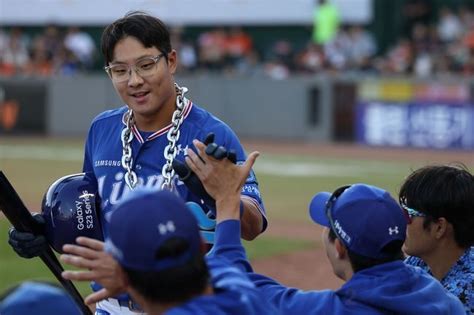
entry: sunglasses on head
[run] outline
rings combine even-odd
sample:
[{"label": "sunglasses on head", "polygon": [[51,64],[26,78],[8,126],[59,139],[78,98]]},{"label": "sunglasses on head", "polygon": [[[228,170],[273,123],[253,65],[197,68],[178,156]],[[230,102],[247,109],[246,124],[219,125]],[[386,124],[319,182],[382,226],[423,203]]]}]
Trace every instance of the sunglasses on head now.
[{"label": "sunglasses on head", "polygon": [[414,217],[424,217],[428,216],[426,214],[414,209],[407,206],[403,203],[401,203],[401,206],[407,218],[409,223],[411,223]]},{"label": "sunglasses on head", "polygon": [[342,195],[345,190],[346,190],[353,185],[347,185],[339,187],[335,190],[327,201],[326,204],[325,208],[325,212],[330,224],[331,230],[333,230],[337,237],[345,241],[350,242],[350,237],[348,240],[348,236],[344,233],[346,232],[341,231],[341,228],[337,226],[336,225],[332,216],[332,209],[336,200]]}]

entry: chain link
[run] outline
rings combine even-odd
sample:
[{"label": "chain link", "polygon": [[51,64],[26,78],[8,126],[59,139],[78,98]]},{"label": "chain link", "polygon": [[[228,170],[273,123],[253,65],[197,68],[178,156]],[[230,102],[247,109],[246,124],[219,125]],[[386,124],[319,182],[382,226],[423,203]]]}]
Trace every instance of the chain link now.
[{"label": "chain link", "polygon": [[[169,143],[165,148],[163,153],[166,161],[162,169],[162,175],[164,179],[162,184],[161,189],[165,189],[174,190],[173,178],[176,175],[172,166],[173,161],[177,154],[177,143],[181,134],[179,129],[184,119],[184,110],[186,102],[184,95],[188,90],[186,87],[181,87],[175,83],[176,95],[176,110],[174,111],[172,116],[171,127],[167,134],[167,138]],[[121,137],[123,149],[121,163],[126,172],[125,175],[125,182],[132,191],[135,188],[138,181],[137,175],[133,169],[133,162],[131,142],[132,142],[134,136],[132,130],[135,123],[134,117],[132,109],[129,109],[126,115],[126,126],[122,131]]]},{"label": "chain link", "polygon": [[122,151],[122,157],[121,161],[122,167],[126,170],[125,177],[125,181],[128,186],[132,189],[137,185],[138,179],[136,174],[133,170],[133,163],[132,150],[131,143],[134,137],[132,130],[132,126],[134,125],[134,118],[132,109],[129,109],[126,115],[126,127],[122,131],[121,135],[122,145],[123,150]]},{"label": "chain link", "polygon": [[173,179],[175,175],[175,172],[172,166],[173,161],[177,154],[177,150],[176,143],[178,142],[180,134],[180,130],[179,129],[184,119],[184,111],[186,100],[184,94],[189,90],[185,87],[180,87],[175,82],[176,95],[177,93],[176,102],[176,109],[173,113],[172,118],[172,126],[168,132],[167,137],[169,144],[165,147],[164,151],[164,155],[166,162],[163,166],[162,171],[162,175],[164,179],[162,186],[162,189],[166,189],[173,190],[174,188]]}]

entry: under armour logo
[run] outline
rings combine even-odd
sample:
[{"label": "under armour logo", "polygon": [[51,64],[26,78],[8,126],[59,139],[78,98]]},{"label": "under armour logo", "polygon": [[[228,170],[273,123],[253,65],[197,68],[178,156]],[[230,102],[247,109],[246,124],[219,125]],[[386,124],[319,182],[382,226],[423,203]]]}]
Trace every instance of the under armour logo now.
[{"label": "under armour logo", "polygon": [[389,234],[390,235],[395,234],[399,234],[399,231],[398,226],[396,226],[392,228],[390,227],[388,228]]},{"label": "under armour logo", "polygon": [[174,232],[176,229],[173,221],[169,221],[166,223],[161,223],[158,225],[158,229],[160,234],[163,235],[169,232]]}]

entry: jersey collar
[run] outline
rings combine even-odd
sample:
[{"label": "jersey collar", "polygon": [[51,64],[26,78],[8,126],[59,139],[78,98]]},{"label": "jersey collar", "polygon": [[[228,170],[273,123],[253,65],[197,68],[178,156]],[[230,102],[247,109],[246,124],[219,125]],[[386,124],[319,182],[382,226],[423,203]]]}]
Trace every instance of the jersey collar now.
[{"label": "jersey collar", "polygon": [[[162,135],[167,133],[171,128],[172,127],[172,123],[170,123],[170,124],[159,130],[151,134],[145,139],[142,136],[135,125],[132,126],[132,131],[134,135],[135,138],[141,143],[143,143],[147,141],[150,141]],[[186,99],[184,100],[186,101],[185,108],[183,109],[184,113],[184,118],[182,119],[186,119],[189,114],[190,113],[193,106],[193,104],[190,100]],[[127,112],[125,112],[122,118],[122,122],[125,126],[126,124],[126,120],[125,122]]]}]

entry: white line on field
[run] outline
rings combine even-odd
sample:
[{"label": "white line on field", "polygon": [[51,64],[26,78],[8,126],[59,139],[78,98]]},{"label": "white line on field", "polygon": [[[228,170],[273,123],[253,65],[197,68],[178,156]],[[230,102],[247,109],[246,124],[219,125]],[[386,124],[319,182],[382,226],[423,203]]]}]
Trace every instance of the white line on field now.
[{"label": "white line on field", "polygon": [[[398,172],[397,167],[388,163],[350,163],[349,165],[347,160],[336,160],[329,162],[320,161],[310,162],[284,161],[279,161],[266,157],[256,161],[255,169],[257,173],[280,176],[295,177],[304,177],[321,176],[334,177],[361,176],[369,174],[392,174]],[[24,145],[0,145],[0,159],[36,160],[61,161],[82,161],[83,157],[83,150],[74,148],[48,147]]]}]

